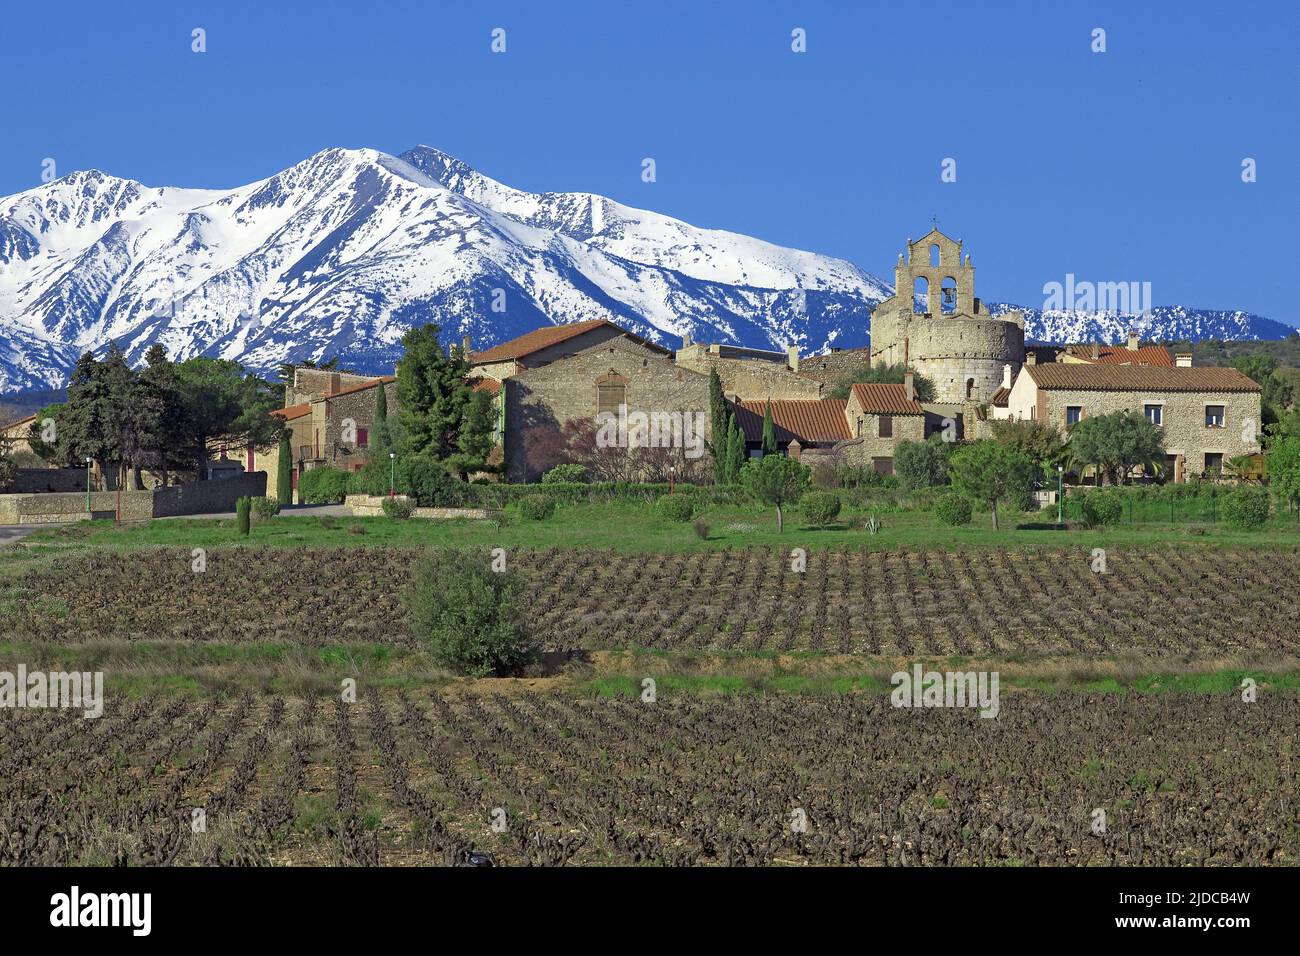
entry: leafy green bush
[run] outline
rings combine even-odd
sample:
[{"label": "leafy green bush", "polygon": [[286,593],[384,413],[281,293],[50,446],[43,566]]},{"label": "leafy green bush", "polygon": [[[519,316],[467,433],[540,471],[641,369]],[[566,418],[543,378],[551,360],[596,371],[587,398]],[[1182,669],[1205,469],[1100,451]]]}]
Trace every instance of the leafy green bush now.
[{"label": "leafy green bush", "polygon": [[516,673],[537,657],[538,647],[526,626],[519,604],[523,584],[512,572],[494,572],[483,557],[450,550],[435,550],[420,569],[407,595],[414,635],[426,644],[434,662],[457,673],[471,676],[504,675]]},{"label": "leafy green bush", "polygon": [[1089,529],[1115,524],[1121,519],[1123,512],[1123,499],[1112,490],[1099,490],[1084,493],[1081,503],[1081,512],[1084,523]]},{"label": "leafy green bush", "polygon": [[1223,516],[1225,523],[1236,530],[1255,531],[1265,526],[1269,516],[1269,498],[1267,490],[1261,487],[1249,486],[1241,486],[1227,494],[1223,503]]},{"label": "leafy green bush", "polygon": [[387,517],[394,520],[407,520],[413,515],[415,508],[415,503],[408,498],[400,498],[391,497],[383,499],[382,510]]},{"label": "leafy green bush", "polygon": [[442,463],[434,459],[416,455],[398,461],[398,492],[409,494],[422,507],[454,507],[462,504],[464,491],[469,486],[451,475]]},{"label": "leafy green bush", "polygon": [[239,497],[236,502],[236,517],[238,533],[245,536],[250,535],[251,519],[251,499],[247,497]]},{"label": "leafy green bush", "polygon": [[280,503],[277,498],[263,497],[251,498],[252,515],[259,521],[264,521],[274,517],[280,512]]},{"label": "leafy green bush", "polygon": [[541,481],[542,485],[561,484],[585,484],[588,480],[588,472],[586,467],[580,464],[572,463],[566,463],[554,466],[543,475]]},{"label": "leafy green bush", "polygon": [[707,541],[709,537],[711,529],[709,524],[703,518],[698,518],[691,522],[692,529],[699,539]]},{"label": "leafy green bush", "polygon": [[824,491],[812,491],[804,494],[800,500],[800,509],[806,521],[822,529],[840,515],[842,504],[840,497],[832,492]]},{"label": "leafy green bush", "polygon": [[669,495],[659,499],[656,505],[657,510],[662,517],[675,522],[687,522],[693,517],[695,509],[694,502],[690,496],[684,495]]},{"label": "leafy green bush", "polygon": [[540,521],[550,518],[554,513],[556,505],[555,499],[547,495],[541,494],[531,494],[519,499],[518,508],[520,514],[527,519]]},{"label": "leafy green bush", "polygon": [[924,442],[902,441],[896,447],[894,458],[894,472],[903,488],[911,490],[948,484],[948,461],[955,443],[942,441],[937,435]]},{"label": "leafy green bush", "polygon": [[307,504],[332,504],[341,503],[347,495],[349,476],[345,471],[329,466],[321,466],[306,471],[300,476],[298,489],[300,502]]},{"label": "leafy green bush", "polygon": [[945,525],[956,526],[969,524],[972,517],[972,506],[970,500],[964,496],[954,492],[949,492],[938,499],[934,507],[934,513],[939,521]]}]

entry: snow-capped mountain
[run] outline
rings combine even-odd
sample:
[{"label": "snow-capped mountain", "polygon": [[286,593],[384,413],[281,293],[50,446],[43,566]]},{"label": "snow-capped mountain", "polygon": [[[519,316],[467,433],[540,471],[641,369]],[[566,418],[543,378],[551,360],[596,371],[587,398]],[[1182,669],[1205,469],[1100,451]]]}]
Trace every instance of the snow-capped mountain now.
[{"label": "snow-capped mountain", "polygon": [[[888,284],[844,260],[776,246],[744,235],[706,229],[586,193],[526,193],[501,184],[436,149],[420,146],[397,157],[373,150],[327,149],[268,179],[230,190],[154,188],[91,169],[0,200],[0,393],[61,386],[77,355],[119,341],[136,362],[155,341],[174,358],[207,355],[233,359],[266,374],[283,362],[338,356],[361,371],[391,371],[404,332],[413,325],[437,321],[449,342],[467,336],[481,349],[543,325],[604,317],[671,348],[685,332],[697,340],[776,348],[796,343],[805,352],[866,345],[871,307],[893,293]],[[1280,338],[1291,328],[1254,315],[1157,308],[1148,338]],[[1123,339],[1129,318],[1115,315],[1028,312],[1027,336],[1043,340]]]},{"label": "snow-capped mountain", "polygon": [[398,158],[372,150],[328,149],[266,180],[233,190],[154,188],[89,170],[0,201],[0,392],[60,385],[77,354],[118,340],[136,361],[157,341],[176,359],[199,354],[230,358],[265,373],[285,361],[339,356],[361,370],[391,370],[406,329],[429,320],[440,323],[449,342],[468,335],[479,349],[546,324],[604,317],[670,346],[688,332],[698,339],[810,350],[865,343],[870,306],[889,295],[889,287],[846,261],[774,246],[742,235],[705,229],[588,194],[529,194],[501,185],[437,150],[421,146]]},{"label": "snow-capped mountain", "polygon": [[1192,342],[1208,340],[1280,340],[1296,332],[1295,327],[1247,312],[1191,309],[1180,306],[1156,306],[1145,317],[1126,313],[1068,310],[1042,310],[1001,303],[989,303],[989,312],[995,316],[1017,309],[1024,313],[1026,339],[1051,344],[1093,342],[1116,344],[1126,341],[1129,329],[1136,329],[1144,341],[1171,342]]}]

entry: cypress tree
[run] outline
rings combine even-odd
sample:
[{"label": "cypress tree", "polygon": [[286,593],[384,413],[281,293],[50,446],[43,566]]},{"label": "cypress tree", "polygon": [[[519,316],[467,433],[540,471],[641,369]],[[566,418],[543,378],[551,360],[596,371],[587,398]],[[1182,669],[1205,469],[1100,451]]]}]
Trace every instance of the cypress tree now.
[{"label": "cypress tree", "polygon": [[729,411],[722,387],[721,379],[715,367],[709,372],[710,412],[710,440],[709,447],[714,459],[714,475],[716,483],[726,483],[726,458],[729,450],[728,445],[729,436],[727,431]]},{"label": "cypress tree", "polygon": [[250,535],[251,517],[251,499],[247,497],[240,497],[236,503],[237,523],[238,533],[243,536]]},{"label": "cypress tree", "polygon": [[746,460],[746,445],[744,433],[736,421],[734,414],[729,417],[728,428],[727,482],[733,484],[739,481],[741,470]]},{"label": "cypress tree", "polygon": [[277,499],[280,505],[292,504],[292,473],[293,467],[290,435],[287,431],[281,434],[278,452],[277,475]]},{"label": "cypress tree", "polygon": [[771,402],[770,397],[766,404],[762,428],[762,440],[761,447],[764,455],[776,453],[777,447]]}]

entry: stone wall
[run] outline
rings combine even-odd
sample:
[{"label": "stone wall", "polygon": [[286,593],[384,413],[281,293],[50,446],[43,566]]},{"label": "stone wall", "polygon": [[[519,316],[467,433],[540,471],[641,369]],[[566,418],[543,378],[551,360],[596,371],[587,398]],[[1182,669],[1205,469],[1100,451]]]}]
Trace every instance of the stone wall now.
[{"label": "stone wall", "polygon": [[[904,311],[877,321],[873,317],[872,334],[873,339],[872,364],[906,363],[935,383],[937,401],[955,403],[971,398],[987,402],[1002,385],[1005,365],[1010,365],[1013,378],[1021,369],[1024,353],[1024,333],[1021,324],[1001,319],[945,315],[928,316]],[[974,380],[968,397],[967,380]]]},{"label": "stone wall", "polygon": [[[1145,404],[1160,404],[1163,410],[1161,430],[1167,455],[1182,457],[1182,477],[1200,475],[1205,469],[1205,454],[1222,453],[1225,462],[1235,456],[1258,453],[1261,413],[1260,392],[1157,392],[1069,390],[1039,388],[1039,419],[1056,425],[1064,431],[1067,406],[1080,406],[1084,419],[1122,410],[1143,414]],[[1205,422],[1205,405],[1222,405],[1225,409],[1224,427],[1206,427]]]},{"label": "stone wall", "polygon": [[803,357],[800,361],[799,375],[828,385],[834,385],[849,379],[856,373],[870,367],[870,348],[865,348],[835,350],[827,354]]},{"label": "stone wall", "polygon": [[540,477],[529,469],[525,454],[525,436],[533,428],[558,429],[571,420],[594,421],[597,413],[597,378],[612,375],[626,379],[625,401],[629,412],[703,412],[703,438],[708,439],[709,388],[707,376],[678,366],[669,358],[646,349],[625,338],[619,337],[542,367],[525,370],[505,381],[505,460],[511,481],[530,481]]},{"label": "stone wall", "polygon": [[[489,510],[480,508],[460,508],[416,507],[411,517],[431,520],[484,519],[490,516]],[[383,503],[387,496],[347,495],[343,504],[351,509],[353,516],[364,517],[380,517],[384,516]],[[409,500],[408,496],[398,495],[398,499]]]},{"label": "stone wall", "polygon": [[905,441],[923,441],[925,437],[925,417],[921,415],[892,415],[892,437],[880,437],[880,414],[863,412],[855,414],[849,425],[857,437],[838,443],[831,450],[831,457],[838,462],[855,466],[872,466],[875,459],[888,459],[891,464],[898,443]]},{"label": "stone wall", "polygon": [[19,468],[13,481],[5,490],[9,494],[48,493],[85,491],[87,479],[85,468]]},{"label": "stone wall", "polygon": [[[266,478],[265,473],[254,473],[231,479],[195,482],[147,491],[123,491],[120,496],[122,520],[140,521],[152,518],[233,511],[236,499],[245,496],[258,497],[265,494]],[[90,492],[88,511],[85,491],[78,493],[24,494],[0,494],[0,524],[25,524],[58,523],[98,518],[113,518],[117,513],[119,497],[116,491]]]},{"label": "stone wall", "polygon": [[707,376],[711,370],[717,369],[726,397],[739,400],[790,399],[816,399],[822,397],[826,388],[816,379],[790,370],[787,364],[758,359],[729,358],[710,353],[701,346],[693,346],[677,353],[676,362],[678,366]]},{"label": "stone wall", "polygon": [[295,368],[293,382],[285,386],[285,407],[306,403],[330,393],[366,382],[376,377],[352,373],[304,368]]}]

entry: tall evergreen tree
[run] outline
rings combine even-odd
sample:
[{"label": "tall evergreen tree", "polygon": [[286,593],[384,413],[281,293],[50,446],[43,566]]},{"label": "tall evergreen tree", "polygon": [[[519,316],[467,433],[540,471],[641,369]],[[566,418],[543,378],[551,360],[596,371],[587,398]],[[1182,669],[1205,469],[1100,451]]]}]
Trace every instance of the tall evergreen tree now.
[{"label": "tall evergreen tree", "polygon": [[159,473],[164,486],[168,485],[171,468],[183,466],[184,458],[177,453],[183,446],[185,433],[184,420],[184,401],[174,365],[170,362],[163,347],[155,343],[145,353],[145,367],[138,372],[138,387],[142,396],[143,407],[139,422],[143,464]]},{"label": "tall evergreen tree", "polygon": [[728,421],[727,483],[733,484],[739,481],[741,470],[745,463],[747,456],[746,443],[743,431],[737,422],[734,414],[730,414]]},{"label": "tall evergreen tree", "polygon": [[487,460],[494,445],[493,435],[495,426],[494,404],[491,396],[487,392],[477,391],[472,393],[465,410],[457,437],[457,450],[448,460],[449,465],[463,480],[467,480],[470,473],[487,469]]},{"label": "tall evergreen tree", "polygon": [[728,450],[728,440],[727,427],[729,411],[718,372],[712,367],[709,374],[710,414],[710,441],[709,446],[714,462],[715,483],[726,483],[726,458]]},{"label": "tall evergreen tree", "polygon": [[278,451],[276,492],[278,501],[280,505],[292,504],[292,490],[293,458],[290,433],[287,429],[280,436]]},{"label": "tall evergreen tree", "polygon": [[766,405],[762,427],[761,447],[764,455],[776,453],[777,447],[771,401],[769,397]]},{"label": "tall evergreen tree", "polygon": [[433,323],[408,330],[403,339],[404,353],[398,369],[396,391],[400,408],[398,416],[405,453],[426,455],[443,461],[457,450],[457,437],[472,391],[466,380],[469,366],[459,349],[444,351],[439,341],[440,328]]},{"label": "tall evergreen tree", "polygon": [[392,444],[389,432],[387,403],[385,386],[381,384],[376,387],[376,403],[372,431],[370,439],[371,458],[376,461],[386,457]]}]

